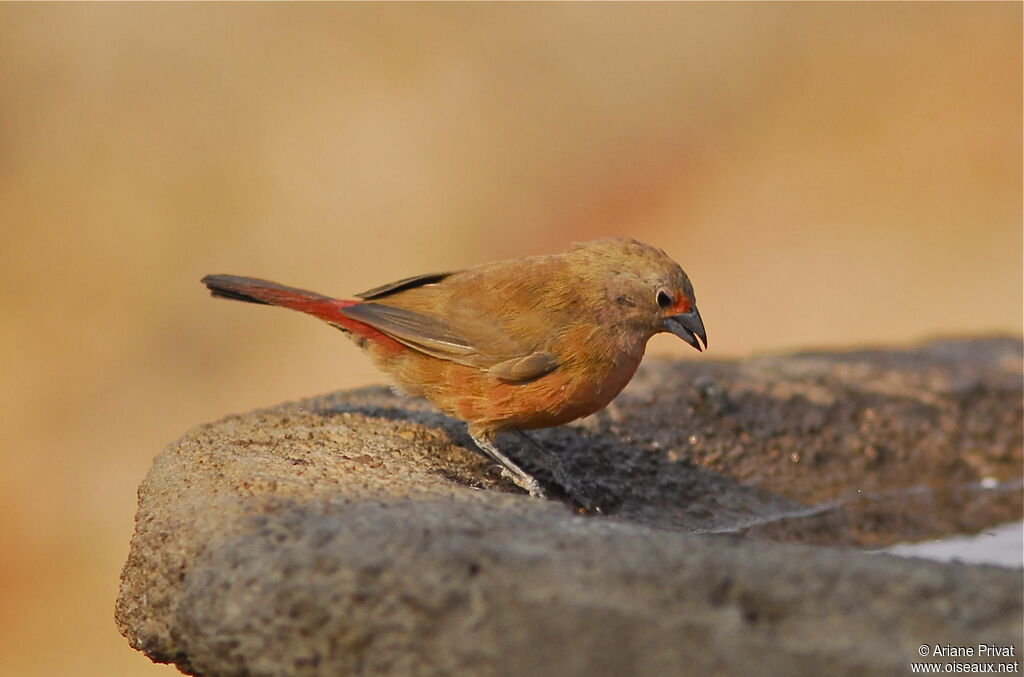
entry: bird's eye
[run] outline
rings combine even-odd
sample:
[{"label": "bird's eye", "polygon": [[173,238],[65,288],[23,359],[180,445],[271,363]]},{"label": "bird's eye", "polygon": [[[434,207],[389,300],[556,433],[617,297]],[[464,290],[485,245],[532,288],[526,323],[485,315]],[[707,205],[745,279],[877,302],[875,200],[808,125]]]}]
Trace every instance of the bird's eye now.
[{"label": "bird's eye", "polygon": [[661,308],[667,308],[672,305],[673,301],[671,296],[667,292],[663,290],[659,290],[656,297],[657,303]]}]

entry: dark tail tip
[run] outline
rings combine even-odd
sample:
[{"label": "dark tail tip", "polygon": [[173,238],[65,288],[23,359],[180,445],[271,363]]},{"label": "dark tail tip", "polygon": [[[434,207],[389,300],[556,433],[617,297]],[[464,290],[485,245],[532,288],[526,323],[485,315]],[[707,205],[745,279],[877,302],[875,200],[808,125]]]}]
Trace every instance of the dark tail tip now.
[{"label": "dark tail tip", "polygon": [[266,305],[273,305],[268,302],[255,297],[245,292],[246,289],[258,288],[260,284],[267,284],[263,281],[255,279],[229,275],[206,275],[201,281],[210,291],[213,297]]}]

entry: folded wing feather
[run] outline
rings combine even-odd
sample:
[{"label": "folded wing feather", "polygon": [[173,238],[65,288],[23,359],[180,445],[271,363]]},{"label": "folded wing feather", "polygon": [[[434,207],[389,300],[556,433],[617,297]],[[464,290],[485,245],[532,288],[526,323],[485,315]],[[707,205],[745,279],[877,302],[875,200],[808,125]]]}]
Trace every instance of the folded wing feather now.
[{"label": "folded wing feather", "polygon": [[364,302],[340,310],[344,315],[373,327],[413,349],[438,358],[486,370],[503,380],[514,382],[531,380],[551,371],[557,366],[557,361],[550,353],[535,352],[506,359],[499,359],[479,350],[467,339],[455,333],[443,320],[416,312],[372,302]]},{"label": "folded wing feather", "polygon": [[[341,310],[346,316],[371,326],[409,347],[431,356],[488,371],[504,381],[521,382],[536,378],[557,369],[559,362],[550,349],[550,342],[573,317],[573,304],[567,303],[560,312],[553,312],[550,303],[542,313],[538,302],[547,290],[544,280],[549,279],[554,268],[563,264],[554,257],[535,257],[527,260],[494,263],[468,270],[411,277],[358,294],[365,301]],[[514,322],[510,320],[510,308],[517,308]]]}]

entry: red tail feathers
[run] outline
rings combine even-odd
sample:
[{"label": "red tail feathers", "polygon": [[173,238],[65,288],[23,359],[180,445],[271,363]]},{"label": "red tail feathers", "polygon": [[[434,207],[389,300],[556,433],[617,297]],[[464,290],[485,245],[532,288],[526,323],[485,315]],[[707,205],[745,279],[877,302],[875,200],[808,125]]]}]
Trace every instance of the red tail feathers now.
[{"label": "red tail feathers", "polygon": [[392,351],[405,348],[401,344],[368,325],[347,317],[339,311],[343,308],[355,305],[360,301],[335,299],[310,291],[285,286],[274,282],[253,278],[228,275],[207,275],[200,281],[210,289],[212,296],[246,302],[284,307],[312,315],[344,331],[350,332]]}]

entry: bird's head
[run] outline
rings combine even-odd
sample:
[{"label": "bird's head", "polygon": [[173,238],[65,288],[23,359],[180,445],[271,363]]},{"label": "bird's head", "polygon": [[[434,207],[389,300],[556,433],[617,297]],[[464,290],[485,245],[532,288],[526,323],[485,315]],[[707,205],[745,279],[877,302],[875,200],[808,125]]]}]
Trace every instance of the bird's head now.
[{"label": "bird's head", "polygon": [[692,285],[682,268],[661,250],[632,239],[610,238],[578,245],[571,252],[585,261],[588,268],[598,274],[603,283],[604,294],[608,309],[608,320],[645,334],[644,340],[658,332],[670,332],[681,338],[699,351],[707,347],[707,335],[698,311]]}]

